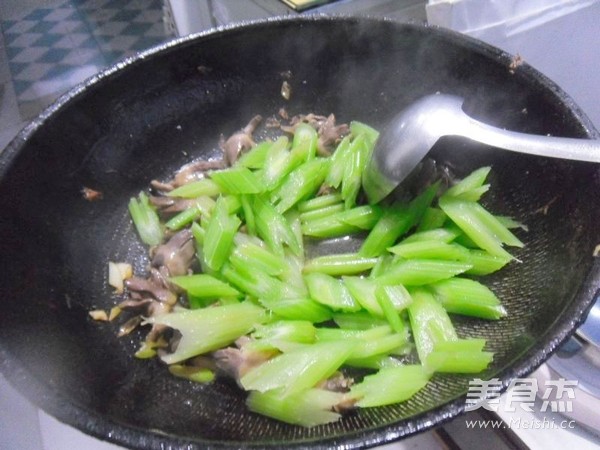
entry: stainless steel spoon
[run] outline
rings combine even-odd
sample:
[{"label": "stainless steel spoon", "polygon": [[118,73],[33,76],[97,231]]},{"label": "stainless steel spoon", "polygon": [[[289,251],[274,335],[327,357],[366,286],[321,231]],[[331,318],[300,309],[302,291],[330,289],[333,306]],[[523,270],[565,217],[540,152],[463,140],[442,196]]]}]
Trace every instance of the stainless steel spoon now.
[{"label": "stainless steel spoon", "polygon": [[415,169],[438,140],[444,136],[461,136],[501,149],[541,156],[600,163],[600,140],[594,140],[533,135],[500,129],[483,123],[468,116],[462,109],[463,98],[444,94],[436,94],[423,97],[395,117],[381,134],[367,167],[365,175],[368,179],[364,183],[370,202],[378,202],[386,196]]}]

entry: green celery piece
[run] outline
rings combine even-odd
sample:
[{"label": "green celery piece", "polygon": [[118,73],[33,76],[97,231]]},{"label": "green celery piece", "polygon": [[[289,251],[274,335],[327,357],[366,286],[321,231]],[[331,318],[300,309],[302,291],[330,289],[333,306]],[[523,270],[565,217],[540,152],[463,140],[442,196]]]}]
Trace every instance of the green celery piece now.
[{"label": "green celery piece", "polygon": [[480,248],[487,251],[492,255],[512,259],[512,257],[502,246],[502,240],[479,219],[472,205],[477,205],[476,203],[462,200],[444,195],[439,199],[439,205],[453,222]]},{"label": "green celery piece", "polygon": [[154,208],[150,205],[148,197],[145,193],[141,192],[137,198],[139,199],[131,198],[129,202],[128,207],[132,220],[140,238],[145,244],[152,246],[159,245],[162,241],[163,237],[163,233],[159,218]]},{"label": "green celery piece", "polygon": [[283,270],[279,277],[280,280],[285,284],[287,288],[295,293],[293,296],[308,297],[309,293],[303,276],[302,269],[304,266],[304,260],[303,255],[299,256],[292,254],[288,249],[284,253],[284,261]]},{"label": "green celery piece", "polygon": [[267,190],[271,190],[278,186],[282,179],[292,170],[290,158],[290,153],[288,149],[288,145],[289,141],[287,137],[283,136],[279,138],[271,145],[266,154],[263,167],[260,174],[263,182]]},{"label": "green celery piece", "polygon": [[302,233],[306,236],[325,238],[339,237],[355,233],[372,228],[377,222],[381,216],[382,212],[381,208],[368,205],[364,205],[333,214],[327,217],[306,221],[302,223]]},{"label": "green celery piece", "polygon": [[371,369],[377,370],[385,368],[396,367],[404,366],[405,364],[401,361],[393,356],[383,355],[377,355],[366,358],[358,358],[354,359],[350,358],[346,360],[345,365],[353,367]]},{"label": "green celery piece", "polygon": [[283,297],[284,287],[278,279],[274,278],[259,270],[252,270],[248,266],[241,267],[232,265],[238,261],[231,261],[223,265],[221,272],[225,279],[239,290],[255,298],[273,298],[278,299]]},{"label": "green celery piece", "polygon": [[408,340],[408,334],[406,330],[401,333],[393,333],[389,325],[363,330],[349,330],[330,328],[317,328],[316,333],[316,338],[318,342],[324,342],[355,341],[355,346],[348,358],[354,360],[358,360],[373,357],[377,355],[386,355],[406,344]]},{"label": "green celery piece", "polygon": [[482,351],[439,351],[436,349],[427,356],[426,365],[428,369],[437,372],[460,373],[478,373],[486,369],[493,359],[493,353]]},{"label": "green celery piece", "polygon": [[401,260],[391,265],[386,273],[376,278],[376,282],[386,285],[392,285],[401,284],[407,286],[415,286],[428,284],[455,276],[470,269],[472,265],[466,262],[442,260],[424,259],[413,259],[409,260]]},{"label": "green celery piece", "polygon": [[[403,334],[406,333],[406,328],[402,319],[391,298],[390,292],[391,288],[395,288],[398,286],[378,286],[375,291],[376,299],[382,311],[384,316],[394,331],[399,334]],[[405,303],[407,307],[413,300],[408,295],[409,302]],[[406,292],[407,296],[408,292]]]},{"label": "green celery piece", "polygon": [[444,224],[447,218],[446,214],[440,209],[435,207],[428,207],[423,214],[419,223],[417,227],[417,231],[420,232],[441,228]]},{"label": "green celery piece", "polygon": [[311,125],[305,123],[301,123],[295,127],[291,150],[292,155],[296,153],[300,155],[303,162],[309,161],[315,157],[317,149],[318,133]]},{"label": "green celery piece", "polygon": [[333,276],[346,275],[350,275],[364,272],[372,268],[377,262],[377,258],[366,258],[354,253],[347,254],[333,254],[316,257],[306,262],[303,271],[305,273],[318,272]]},{"label": "green celery piece", "polygon": [[284,252],[291,252],[294,256],[302,258],[302,261],[304,261],[305,248],[304,247],[304,236],[302,233],[302,226],[299,212],[294,208],[287,211],[284,215],[285,220],[287,221],[298,245],[298,250],[294,252],[290,251],[292,249],[284,250]]},{"label": "green celery piece", "polygon": [[231,195],[227,195],[221,197],[226,206],[226,209],[229,214],[237,214],[242,208],[241,199],[240,201],[239,196]]},{"label": "green celery piece", "polygon": [[343,199],[339,193],[333,193],[315,197],[311,199],[303,201],[297,204],[297,208],[300,213],[305,213],[313,211],[318,210],[331,206],[343,203]]},{"label": "green celery piece", "polygon": [[458,339],[456,332],[448,314],[441,304],[434,298],[432,294],[421,288],[411,290],[411,295],[413,302],[408,309],[411,328],[414,340],[419,358],[424,365],[427,361],[427,357],[435,348],[437,342],[442,341],[453,341]]},{"label": "green celery piece", "polygon": [[438,240],[429,240],[427,241],[421,241],[405,243],[401,243],[389,248],[388,251],[405,259],[441,259],[446,260],[469,261],[469,250],[457,244],[452,243],[448,244]]},{"label": "green celery piece", "polygon": [[384,253],[386,249],[394,244],[399,237],[403,235],[418,222],[429,205],[431,204],[439,186],[437,183],[428,188],[411,202],[408,207],[404,206],[398,206],[387,209],[384,214],[371,231],[365,240],[359,252],[361,254],[365,256],[378,256]]},{"label": "green celery piece", "polygon": [[369,274],[369,278],[376,278],[387,271],[389,267],[393,262],[394,258],[392,254],[386,254],[379,256],[378,261]]},{"label": "green celery piece", "polygon": [[304,320],[280,320],[267,324],[257,326],[255,330],[252,334],[252,338],[263,340],[289,340],[302,343],[314,343],[316,336],[316,329],[310,321]]},{"label": "green celery piece", "polygon": [[279,213],[283,213],[292,208],[295,204],[312,196],[317,192],[323,183],[328,171],[330,160],[323,158],[315,158],[301,165],[295,169],[288,175],[279,188],[275,191],[274,196],[276,204],[275,208]]},{"label": "green celery piece", "polygon": [[195,356],[216,350],[230,344],[240,337],[250,332],[254,326],[264,322],[268,317],[264,309],[249,302],[245,302],[236,304],[176,312],[147,318],[146,323],[165,325],[179,331],[182,336],[175,352],[163,355],[161,359],[168,364],[174,364]]},{"label": "green celery piece", "polygon": [[523,223],[516,220],[509,216],[495,216],[496,219],[504,226],[509,229],[513,229],[520,228],[524,230],[524,231],[528,231],[528,226]]},{"label": "green celery piece", "polygon": [[214,200],[207,196],[204,196],[196,198],[194,205],[188,208],[176,215],[166,222],[165,226],[172,230],[179,230],[200,218],[203,215],[207,217],[210,216],[215,204]]},{"label": "green celery piece", "polygon": [[267,273],[268,275],[275,276],[281,275],[284,271],[285,260],[279,255],[274,254],[266,248],[251,242],[246,242],[235,247],[230,255],[230,260],[234,266],[239,267],[246,265],[249,267],[254,267],[258,270]]},{"label": "green celery piece", "polygon": [[211,180],[219,186],[222,192],[229,194],[257,194],[265,191],[265,187],[257,175],[248,168],[241,166],[235,166],[230,168],[211,172],[210,175]]},{"label": "green celery piece", "polygon": [[338,145],[332,156],[330,157],[331,161],[330,169],[325,181],[326,185],[337,189],[341,185],[344,174],[346,162],[350,155],[350,137],[346,135]]},{"label": "green celery piece", "polygon": [[241,224],[240,219],[236,216],[228,213],[226,204],[223,197],[219,197],[207,226],[204,240],[203,251],[204,263],[213,270],[219,270],[227,260],[233,247],[233,241],[237,230]]},{"label": "green celery piece", "polygon": [[262,392],[278,389],[283,389],[283,395],[293,395],[316,386],[319,382],[326,379],[338,370],[354,349],[356,344],[352,341],[348,342],[324,342],[303,346],[277,356],[252,369],[242,376],[239,381],[242,387],[247,390],[256,390]]},{"label": "green celery piece", "polygon": [[191,275],[178,276],[169,278],[169,281],[175,284],[184,290],[190,295],[200,298],[209,298],[228,297],[232,296],[236,297],[240,296],[240,292],[228,284],[208,274],[195,274]]},{"label": "green celery piece", "polygon": [[349,311],[357,311],[360,307],[350,294],[348,290],[341,280],[325,274],[316,272],[304,275],[304,279],[308,288],[311,298],[318,302],[327,306],[334,310]]},{"label": "green celery piece", "polygon": [[400,312],[405,310],[412,303],[412,299],[407,289],[402,285],[377,285],[375,294],[377,298],[382,297],[386,297],[396,311]]},{"label": "green celery piece", "polygon": [[355,137],[363,133],[370,146],[374,146],[374,145],[379,137],[379,131],[368,125],[359,121],[350,121],[350,128],[351,134]]},{"label": "green celery piece", "polygon": [[221,189],[214,181],[208,178],[204,178],[197,181],[190,182],[174,189],[166,194],[167,196],[174,197],[187,198],[191,199],[203,196],[214,197],[222,193]]},{"label": "green celery piece", "polygon": [[353,298],[365,309],[374,316],[379,317],[384,317],[384,313],[377,299],[376,294],[377,284],[373,279],[351,276],[343,276],[343,281]]},{"label": "green celery piece", "polygon": [[356,405],[360,407],[377,407],[401,402],[410,398],[425,386],[429,379],[429,374],[425,371],[421,365],[406,365],[404,366],[383,368],[376,373],[365,377],[362,382],[354,385],[351,389],[348,395],[352,398],[358,399]]},{"label": "green celery piece", "polygon": [[483,250],[470,250],[469,255],[468,262],[472,264],[472,268],[465,272],[466,274],[473,275],[486,275],[498,271],[512,260],[505,257],[492,255]]},{"label": "green celery piece", "polygon": [[346,209],[349,209],[355,206],[357,196],[360,190],[362,182],[362,174],[369,157],[368,152],[369,148],[364,134],[355,137],[350,145],[348,154],[348,158],[345,162],[344,171],[342,182],[341,193],[344,200]]},{"label": "green celery piece", "polygon": [[244,220],[248,234],[252,235],[256,235],[256,228],[254,212],[252,205],[253,201],[249,195],[241,195],[239,198],[241,203]]},{"label": "green celery piece", "polygon": [[268,140],[260,143],[253,147],[248,151],[242,154],[238,160],[236,161],[235,166],[239,166],[246,167],[250,169],[261,169],[265,166],[265,162],[267,154],[270,148],[273,144],[273,142]]},{"label": "green celery piece", "polygon": [[478,202],[485,193],[489,191],[490,187],[489,183],[484,185],[473,189],[469,191],[455,197],[465,201],[469,201]]},{"label": "green celery piece", "polygon": [[509,246],[522,247],[524,246],[523,242],[516,237],[505,225],[492,214],[485,209],[484,207],[477,203],[472,203],[467,206],[472,210],[477,220],[481,223],[495,235],[499,238],[501,242]]},{"label": "green celery piece", "polygon": [[444,195],[451,197],[461,197],[473,190],[479,188],[483,186],[488,175],[491,170],[491,167],[487,166],[478,169],[474,171],[466,177],[450,188],[446,191]]},{"label": "green celery piece", "polygon": [[287,245],[294,254],[298,255],[302,253],[302,248],[295,234],[284,216],[277,212],[273,206],[262,198],[256,196],[254,199],[254,208],[256,228],[258,234],[276,254],[283,255],[284,250],[283,245]]},{"label": "green celery piece", "polygon": [[197,222],[193,222],[190,228],[191,230],[197,246],[202,246],[204,242],[205,235],[205,231]]},{"label": "green celery piece", "polygon": [[387,321],[379,317],[375,317],[370,313],[366,311],[358,311],[360,312],[346,313],[337,313],[333,314],[333,319],[338,327],[350,330],[362,330],[370,328],[379,327],[387,324]]},{"label": "green celery piece", "polygon": [[490,289],[477,281],[465,278],[455,277],[456,278],[441,281],[433,284],[431,286],[435,293],[437,298],[448,312],[453,313],[489,319],[497,320],[506,315],[506,311],[497,297]]},{"label": "green celery piece", "polygon": [[449,243],[455,240],[461,233],[458,228],[454,229],[442,228],[438,228],[429,230],[416,232],[407,237],[400,242],[402,244],[406,244],[416,242],[428,241],[433,240],[442,242]]},{"label": "green celery piece", "polygon": [[200,383],[207,383],[213,381],[215,378],[215,374],[212,370],[205,368],[201,368],[192,366],[188,366],[179,364],[173,364],[168,367],[169,372],[173,375],[182,378],[195,382]]},{"label": "green celery piece", "polygon": [[344,400],[344,394],[317,388],[313,388],[291,395],[283,395],[283,389],[262,392],[254,391],[250,393],[246,401],[248,408],[252,411],[283,422],[306,427],[312,427],[338,421],[341,417],[340,413],[333,412],[334,408]]},{"label": "green celery piece", "polygon": [[323,305],[309,298],[284,298],[262,297],[259,300],[262,305],[270,310],[278,316],[290,320],[307,320],[313,323],[321,323],[330,320],[332,316],[332,311]]},{"label": "green celery piece", "polygon": [[301,222],[308,222],[327,218],[334,214],[339,213],[345,211],[344,203],[339,203],[331,205],[309,211],[301,213],[299,217],[300,217]]}]

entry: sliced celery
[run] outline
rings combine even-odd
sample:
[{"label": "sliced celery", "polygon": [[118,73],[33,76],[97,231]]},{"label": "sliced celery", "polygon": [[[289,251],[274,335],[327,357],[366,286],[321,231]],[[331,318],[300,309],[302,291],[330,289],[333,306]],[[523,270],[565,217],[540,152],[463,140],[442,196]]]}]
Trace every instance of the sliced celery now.
[{"label": "sliced celery", "polygon": [[212,181],[218,185],[222,192],[229,194],[254,194],[264,192],[266,188],[264,184],[260,180],[252,171],[245,167],[241,166],[235,166],[230,168],[211,172],[210,175]]},{"label": "sliced celery", "polygon": [[321,208],[301,213],[300,218],[301,222],[308,222],[327,218],[334,214],[342,212],[346,209],[343,203],[338,203]]},{"label": "sliced celery", "polygon": [[260,143],[255,146],[248,151],[242,154],[235,164],[237,166],[246,167],[250,169],[260,169],[264,167],[267,154],[270,148],[273,144],[273,142],[267,140]]},{"label": "sliced celery", "polygon": [[316,329],[310,321],[304,320],[281,320],[271,323],[257,326],[255,330],[251,335],[254,340],[244,346],[256,350],[270,350],[279,348],[286,343],[298,343],[309,344],[315,342],[316,336]]},{"label": "sliced celery", "polygon": [[387,249],[392,253],[406,259],[439,259],[448,260],[469,261],[469,251],[465,248],[457,244],[450,244],[437,240],[429,240],[427,241],[421,241],[405,243],[401,243]]},{"label": "sliced celery", "polygon": [[240,219],[236,216],[228,213],[224,197],[220,197],[217,201],[210,220],[207,225],[203,248],[203,258],[207,266],[214,270],[219,270],[227,260],[233,247],[233,242],[235,234],[241,223]]},{"label": "sliced celery", "polygon": [[489,364],[493,359],[493,353],[482,351],[440,351],[436,349],[427,356],[426,365],[428,369],[437,372],[462,373],[478,373],[487,368]]},{"label": "sliced celery", "polygon": [[337,342],[323,342],[304,346],[279,355],[252,369],[240,378],[240,384],[247,390],[256,390],[262,392],[282,388],[284,395],[293,395],[315,386],[319,382],[331,376],[344,362],[352,352],[356,344],[352,342]]},{"label": "sliced celery", "polygon": [[384,254],[379,257],[377,263],[372,269],[369,275],[369,278],[376,278],[386,272],[392,263],[394,259],[393,255],[389,254]]},{"label": "sliced celery", "polygon": [[177,364],[173,364],[169,366],[169,371],[172,375],[189,380],[194,382],[201,383],[207,383],[213,381],[215,377],[215,373],[211,370],[206,368],[202,368]]},{"label": "sliced celery", "polygon": [[438,208],[432,207],[428,207],[423,214],[419,223],[416,230],[420,232],[435,229],[437,229],[443,226],[447,218],[446,214],[442,210]]},{"label": "sliced celery", "polygon": [[371,357],[363,358],[347,358],[345,365],[353,367],[372,369],[377,370],[385,368],[404,366],[404,363],[398,359],[392,356],[384,355],[376,355]]},{"label": "sliced celery", "polygon": [[374,316],[370,313],[366,311],[358,311],[360,312],[348,313],[337,313],[333,314],[333,321],[341,328],[352,330],[362,330],[375,327],[379,327],[387,324],[387,321],[382,318]]},{"label": "sliced celery", "polygon": [[316,332],[316,337],[318,342],[336,342],[340,341],[347,342],[355,342],[355,346],[348,359],[361,359],[370,358],[379,355],[386,355],[406,344],[409,336],[405,330],[401,333],[392,333],[392,329],[388,325],[364,330],[349,330],[329,328],[318,328]]},{"label": "sliced celery", "polygon": [[316,158],[303,164],[292,171],[273,195],[276,204],[275,208],[279,213],[283,213],[292,207],[297,203],[315,194],[322,185],[326,175],[327,175],[330,161],[324,158]]},{"label": "sliced celery", "polygon": [[169,281],[175,284],[184,290],[189,294],[195,297],[202,298],[213,298],[235,296],[239,296],[240,292],[228,284],[208,274],[194,274],[192,275],[179,276],[169,278]]},{"label": "sliced celery", "polygon": [[307,273],[317,272],[335,276],[356,274],[364,272],[372,268],[377,262],[377,258],[368,258],[352,253],[347,254],[334,254],[316,257],[306,262],[303,271]]},{"label": "sliced celery", "polygon": [[382,212],[380,208],[365,205],[332,214],[332,215],[313,220],[309,220],[302,223],[302,233],[307,236],[325,238],[339,237],[355,233],[372,228],[377,222],[381,216]]},{"label": "sliced celery", "polygon": [[277,315],[283,318],[291,320],[307,320],[313,323],[321,323],[330,320],[333,314],[331,310],[325,306],[309,298],[285,298],[261,297],[260,303]]},{"label": "sliced celery", "polygon": [[362,174],[369,157],[368,150],[368,145],[364,134],[355,137],[350,146],[348,154],[348,158],[345,162],[344,172],[342,180],[342,184],[341,193],[347,209],[354,207],[356,203],[356,199],[362,184]]},{"label": "sliced celery", "polygon": [[471,275],[486,275],[497,271],[510,262],[511,258],[492,255],[483,250],[470,250],[469,255],[468,262],[472,264],[472,267],[464,273]]},{"label": "sliced celery", "polygon": [[407,289],[402,285],[378,285],[376,288],[376,298],[385,297],[391,304],[395,310],[399,312],[404,310],[412,303],[412,299]]},{"label": "sliced celery", "polygon": [[172,230],[178,230],[188,225],[202,216],[209,217],[214,208],[215,202],[209,196],[203,196],[195,199],[194,205],[188,208],[176,215],[166,222],[165,226]]},{"label": "sliced celery", "polygon": [[464,272],[470,269],[472,265],[464,262],[443,260],[423,259],[413,259],[409,260],[401,260],[393,264],[389,267],[387,272],[378,277],[376,281],[381,284],[388,285],[392,285],[401,284],[407,286],[423,285],[449,278]]},{"label": "sliced celery", "polygon": [[466,177],[450,188],[446,191],[445,195],[452,197],[460,197],[472,190],[477,189],[483,186],[488,175],[492,167],[487,166],[478,169],[474,171]]},{"label": "sliced celery", "polygon": [[181,333],[181,338],[175,352],[163,355],[161,359],[168,364],[177,363],[189,358],[221,348],[231,343],[241,336],[251,331],[254,326],[261,323],[267,319],[266,311],[262,308],[247,302],[236,304],[170,313],[148,318],[147,323],[164,325],[177,330]]},{"label": "sliced celery", "polygon": [[235,247],[230,257],[231,262],[234,266],[241,267],[246,264],[249,267],[253,267],[270,275],[276,276],[282,274],[285,269],[285,263],[284,258],[279,255],[276,255],[267,249],[251,242],[247,242]]},{"label": "sliced celery", "polygon": [[339,193],[333,193],[331,194],[322,195],[311,199],[300,202],[297,206],[298,211],[301,213],[305,213],[321,209],[326,207],[343,203],[343,199]]},{"label": "sliced celery", "polygon": [[[377,301],[383,312],[384,317],[385,317],[394,331],[399,334],[406,334],[406,327],[402,319],[391,298],[390,292],[391,288],[395,288],[398,286],[379,286],[375,292]],[[409,295],[410,302],[405,303],[407,307],[412,301]],[[408,292],[406,292],[407,296]]]},{"label": "sliced celery", "polygon": [[289,141],[287,137],[283,136],[279,138],[271,145],[266,153],[260,176],[268,191],[276,187],[287,173],[293,169],[290,165],[289,152],[288,147]]},{"label": "sliced celery", "polygon": [[349,311],[355,311],[360,309],[360,305],[355,301],[342,281],[331,276],[319,272],[304,274],[304,279],[308,288],[311,298],[322,304],[326,305],[334,310]]},{"label": "sliced celery", "polygon": [[239,197],[242,208],[243,216],[246,227],[248,234],[252,235],[256,235],[256,226],[254,212],[252,205],[253,201],[249,195],[241,195]]},{"label": "sliced celery", "polygon": [[254,202],[254,209],[257,234],[263,239],[276,254],[282,255],[284,250],[282,245],[286,245],[296,254],[302,254],[302,249],[300,243],[284,216],[277,212],[271,204],[259,197],[255,197]]},{"label": "sliced celery", "polygon": [[292,144],[291,153],[301,155],[301,159],[305,162],[314,158],[316,154],[318,137],[317,131],[310,125],[305,123],[300,123],[295,129]]},{"label": "sliced celery", "polygon": [[353,298],[365,309],[374,316],[379,317],[384,317],[384,313],[377,299],[376,295],[377,283],[372,279],[357,277],[345,276],[347,277],[343,277],[343,281]]},{"label": "sliced celery", "polygon": [[219,186],[212,180],[208,178],[204,178],[197,181],[190,182],[178,187],[167,193],[168,196],[174,197],[189,198],[191,199],[203,196],[213,197],[218,195],[222,192]]},{"label": "sliced celery", "polygon": [[143,192],[139,194],[138,199],[131,198],[128,206],[131,217],[140,238],[145,244],[152,246],[160,244],[163,238],[163,232],[158,215],[149,202],[148,196]]},{"label": "sliced celery", "polygon": [[360,407],[374,407],[387,405],[404,401],[408,399],[425,386],[429,379],[428,373],[419,365],[408,365],[404,366],[383,368],[375,374],[366,376],[363,381],[353,386],[350,391],[349,396],[358,399],[356,405]]},{"label": "sliced celery", "polygon": [[253,297],[263,299],[279,299],[283,296],[284,288],[283,284],[277,279],[259,270],[253,269],[247,265],[235,266],[231,265],[237,263],[237,259],[229,262],[224,265],[221,271],[226,280],[241,291]]},{"label": "sliced celery", "polygon": [[370,257],[379,256],[390,246],[414,224],[414,215],[405,207],[398,207],[386,209],[382,216],[373,228],[361,246],[359,253],[364,256]]},{"label": "sliced celery", "polygon": [[440,341],[457,340],[456,332],[448,314],[438,301],[436,301],[432,294],[421,288],[410,291],[414,302],[408,308],[411,329],[418,355],[422,363],[425,364],[428,356],[435,348],[436,343]]},{"label": "sliced celery", "polygon": [[346,163],[350,155],[351,148],[350,145],[350,137],[346,135],[342,140],[331,157],[331,162],[330,169],[325,181],[326,185],[333,187],[337,189],[341,185],[344,174]]},{"label": "sliced celery", "polygon": [[284,395],[284,389],[262,392],[252,391],[245,402],[251,411],[288,423],[308,427],[316,426],[338,421],[341,415],[333,411],[336,406],[344,400],[344,394],[317,388],[313,388],[290,395]]},{"label": "sliced celery", "polygon": [[373,146],[377,140],[379,136],[379,132],[375,129],[368,125],[359,121],[351,121],[350,124],[350,128],[351,134],[355,137],[359,135],[364,134],[365,138],[369,143],[369,145]]},{"label": "sliced celery", "polygon": [[461,233],[461,232],[458,228],[454,229],[446,228],[438,228],[424,231],[420,231],[412,234],[401,241],[402,244],[406,244],[416,242],[428,241],[433,240],[449,243],[456,239]]},{"label": "sliced celery", "polygon": [[440,198],[439,203],[440,206],[448,216],[469,238],[481,248],[496,256],[507,258],[513,258],[502,246],[502,239],[485,225],[476,214],[473,205],[477,205],[476,203],[462,200],[444,195]]},{"label": "sliced celery", "polygon": [[431,285],[437,297],[448,312],[465,315],[497,320],[506,315],[506,311],[495,294],[488,288],[477,281],[464,278],[457,277],[455,278],[441,281]]}]

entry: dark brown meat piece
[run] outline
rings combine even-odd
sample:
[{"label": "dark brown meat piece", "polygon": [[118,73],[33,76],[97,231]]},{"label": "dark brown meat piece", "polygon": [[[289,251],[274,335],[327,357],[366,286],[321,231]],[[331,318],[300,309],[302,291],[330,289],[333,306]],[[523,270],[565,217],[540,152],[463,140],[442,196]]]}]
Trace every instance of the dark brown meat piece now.
[{"label": "dark brown meat piece", "polygon": [[237,160],[240,154],[241,153],[248,150],[255,145],[252,135],[262,120],[261,115],[255,115],[244,128],[235,133],[226,140],[220,144],[222,150],[224,155],[225,162],[229,165],[233,165]]},{"label": "dark brown meat piece", "polygon": [[187,274],[188,270],[192,263],[195,255],[195,251],[192,233],[190,229],[184,229],[172,236],[166,243],[159,246],[155,249],[152,259],[152,266],[160,269],[163,265],[168,271],[168,276],[179,276]]},{"label": "dark brown meat piece", "polygon": [[320,155],[324,156],[328,156],[342,138],[345,135],[349,132],[349,128],[347,124],[336,125],[336,120],[334,115],[330,114],[324,122],[319,126],[318,133],[319,137],[318,139],[317,150]]},{"label": "dark brown meat piece", "polygon": [[260,365],[270,359],[273,355],[272,353],[245,349],[242,344],[241,348],[229,347],[215,351],[213,354],[217,368],[223,373],[237,381],[251,369]]},{"label": "dark brown meat piece", "polygon": [[[141,293],[150,294],[152,297],[160,302],[172,305],[176,303],[177,299],[177,295],[164,287],[152,282],[152,279],[145,279],[138,277],[133,277],[125,281],[125,284],[129,290]],[[143,298],[143,302],[147,297]]]}]

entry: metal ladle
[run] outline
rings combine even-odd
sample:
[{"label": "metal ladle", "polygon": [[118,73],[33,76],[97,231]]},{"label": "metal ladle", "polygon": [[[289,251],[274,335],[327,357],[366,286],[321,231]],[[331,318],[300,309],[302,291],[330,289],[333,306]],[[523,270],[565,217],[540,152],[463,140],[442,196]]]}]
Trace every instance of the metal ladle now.
[{"label": "metal ladle", "polygon": [[528,154],[549,157],[600,163],[600,140],[595,140],[534,135],[504,130],[485,124],[470,117],[462,109],[463,99],[457,96],[442,94],[433,94],[422,98],[394,117],[380,136],[366,170],[367,181],[364,185],[370,202],[378,202],[386,196],[407,177],[424,158],[436,142],[443,136],[460,136],[498,148]]}]

